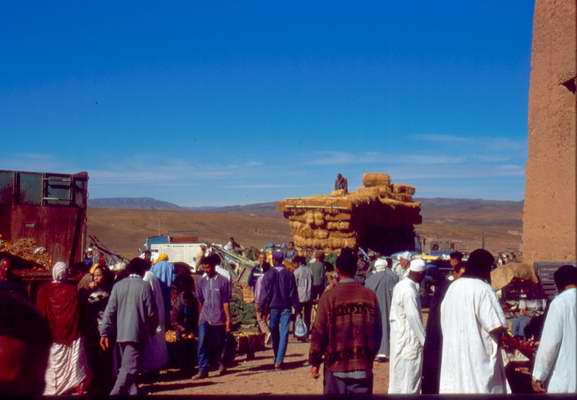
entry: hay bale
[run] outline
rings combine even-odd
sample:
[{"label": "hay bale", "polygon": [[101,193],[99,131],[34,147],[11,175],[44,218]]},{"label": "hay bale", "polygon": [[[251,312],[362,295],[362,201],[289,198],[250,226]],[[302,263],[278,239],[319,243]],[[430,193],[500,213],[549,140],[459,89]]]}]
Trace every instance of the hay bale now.
[{"label": "hay bale", "polygon": [[291,221],[293,220],[289,221],[289,225],[290,227],[293,231],[297,231],[307,225],[297,221]]},{"label": "hay bale", "polygon": [[313,225],[318,228],[326,226],[325,225],[325,223],[324,219],[315,219]]},{"label": "hay bale", "polygon": [[314,238],[319,239],[325,239],[329,237],[329,232],[326,230],[320,229],[316,229],[318,230],[314,230],[313,235],[314,233]]},{"label": "hay bale", "polygon": [[344,239],[344,247],[348,248],[352,248],[356,247],[357,243],[357,240],[355,239]]},{"label": "hay bale", "polygon": [[352,217],[352,215],[348,213],[337,213],[339,214],[325,215],[326,222],[327,221],[350,221]]},{"label": "hay bale", "polygon": [[302,225],[299,229],[295,230],[294,233],[295,234],[303,238],[314,238],[315,236],[315,229],[307,225]]},{"label": "hay bale", "polygon": [[381,197],[390,197],[392,193],[391,194],[391,190],[390,186],[383,186],[378,188],[378,196]]},{"label": "hay bale", "polygon": [[332,238],[354,238],[357,236],[356,232],[352,231],[331,231],[329,237]]},{"label": "hay bale", "polygon": [[342,248],[344,245],[344,239],[338,238],[329,238],[328,242],[329,246],[335,249]]},{"label": "hay bale", "polygon": [[361,187],[355,192],[351,194],[354,195],[361,195],[364,197],[373,197],[378,195],[380,187]]},{"label": "hay bale", "polygon": [[403,184],[395,184],[394,183],[393,188],[394,193],[399,193],[411,195],[414,195],[416,190],[414,186]]},{"label": "hay bale", "polygon": [[330,230],[338,230],[347,231],[351,229],[351,223],[347,221],[341,221],[337,222],[328,222],[327,225],[327,229]]},{"label": "hay bale", "polygon": [[366,188],[381,186],[386,186],[390,185],[390,175],[383,173],[363,173],[363,186]]},{"label": "hay bale", "polygon": [[408,194],[402,193],[395,195],[395,198],[402,202],[411,202],[412,200],[412,196]]},{"label": "hay bale", "polygon": [[307,241],[307,239],[298,235],[293,235],[293,241],[295,242],[295,246],[302,248],[306,248],[307,246],[306,239]]}]

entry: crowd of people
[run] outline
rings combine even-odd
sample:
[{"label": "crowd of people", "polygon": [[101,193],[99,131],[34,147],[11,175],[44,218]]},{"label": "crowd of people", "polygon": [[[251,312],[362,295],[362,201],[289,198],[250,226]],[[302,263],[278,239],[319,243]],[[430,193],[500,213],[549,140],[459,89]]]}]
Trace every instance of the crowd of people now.
[{"label": "crowd of people", "polygon": [[[270,258],[262,251],[257,257],[257,264],[249,273],[247,285],[253,291],[257,324],[275,353],[271,362],[274,371],[284,369],[291,327],[297,339],[310,344],[308,360],[311,378],[318,379],[323,372],[324,394],[372,394],[374,362],[389,362],[389,394],[450,394],[459,393],[502,394],[511,392],[504,367],[504,351],[514,351],[508,324],[498,299],[490,284],[490,271],[497,261],[483,248],[473,251],[465,263],[458,251],[451,254],[451,273],[437,282],[425,324],[421,307],[421,285],[427,274],[426,262],[406,251],[396,259],[374,256],[366,274],[359,274],[359,252],[344,248],[333,263],[327,262],[322,251],[306,255],[298,254],[293,245],[282,251],[273,251]],[[183,338],[196,338],[196,348],[191,353],[180,352],[182,369],[192,372],[196,366],[194,381],[206,379],[212,371],[219,375],[226,373],[227,364],[224,355],[232,328],[232,281],[217,253],[206,254],[200,261],[202,275],[180,274],[164,253],[151,263],[150,252],[125,264],[108,267],[104,257],[87,257],[84,275],[68,279],[84,267],[57,262],[52,269],[52,281],[40,287],[34,308],[24,297],[23,293],[10,278],[10,260],[0,260],[0,344],[4,350],[0,362],[0,392],[11,394],[88,394],[137,395],[139,382],[156,379],[171,357],[165,338],[167,329],[175,330],[178,342],[191,344]],[[553,275],[560,294],[549,304],[534,360],[532,388],[534,392],[577,393],[576,372],[577,267],[565,265]],[[239,247],[231,237],[231,250]]]}]

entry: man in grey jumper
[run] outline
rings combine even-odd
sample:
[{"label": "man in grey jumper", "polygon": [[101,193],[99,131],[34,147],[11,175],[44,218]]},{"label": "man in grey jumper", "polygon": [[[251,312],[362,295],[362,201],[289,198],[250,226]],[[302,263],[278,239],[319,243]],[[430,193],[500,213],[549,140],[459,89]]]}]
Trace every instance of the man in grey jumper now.
[{"label": "man in grey jumper", "polygon": [[315,257],[309,265],[310,269],[312,273],[312,300],[316,300],[320,298],[325,289],[327,283],[326,280],[326,268],[324,264],[324,252],[320,250],[315,253]]},{"label": "man in grey jumper", "polygon": [[[299,300],[303,316],[303,321],[307,327],[307,331],[310,332],[311,326],[312,296],[312,284],[313,278],[311,269],[306,263],[306,259],[302,256],[296,256],[293,260],[294,264],[298,265],[297,269],[294,271],[294,275],[296,282]],[[306,337],[301,339],[301,341],[307,341]]]},{"label": "man in grey jumper", "polygon": [[101,348],[106,351],[110,348],[110,339],[116,331],[116,347],[121,359],[117,378],[110,395],[138,395],[138,389],[135,381],[138,373],[145,339],[154,332],[157,324],[157,312],[153,294],[150,285],[143,281],[142,277],[147,265],[143,259],[133,258],[126,268],[126,272],[130,275],[114,285],[104,314],[102,323],[99,328],[101,337],[100,342]]}]

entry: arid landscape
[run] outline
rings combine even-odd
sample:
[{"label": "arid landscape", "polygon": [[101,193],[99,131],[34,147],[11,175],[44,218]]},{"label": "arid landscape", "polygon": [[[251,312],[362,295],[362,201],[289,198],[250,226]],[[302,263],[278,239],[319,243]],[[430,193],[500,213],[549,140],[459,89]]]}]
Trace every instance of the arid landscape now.
[{"label": "arid landscape", "polygon": [[[95,235],[111,249],[127,257],[135,256],[147,236],[173,231],[191,231],[202,240],[223,243],[232,235],[244,246],[261,247],[269,241],[282,242],[290,239],[290,233],[287,221],[276,211],[274,203],[269,203],[241,206],[204,209],[187,209],[176,206],[166,209],[153,209],[156,203],[148,201],[127,203],[120,201],[93,201],[88,214],[88,225],[89,233]],[[433,240],[454,242],[457,249],[470,250],[481,246],[484,234],[486,248],[494,252],[503,251],[520,251],[522,224],[522,202],[495,201],[454,199],[420,199],[422,206],[423,225],[417,226],[417,232],[429,242]],[[168,207],[170,203],[161,203],[163,208]]]}]

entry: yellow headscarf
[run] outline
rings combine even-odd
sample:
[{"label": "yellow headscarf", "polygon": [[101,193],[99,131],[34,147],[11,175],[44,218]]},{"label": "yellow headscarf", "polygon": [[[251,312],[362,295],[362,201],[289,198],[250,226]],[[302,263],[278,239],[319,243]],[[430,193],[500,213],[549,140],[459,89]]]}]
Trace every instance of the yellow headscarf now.
[{"label": "yellow headscarf", "polygon": [[156,258],[156,262],[167,261],[168,261],[169,258],[167,254],[165,253],[160,253],[157,259]]},{"label": "yellow headscarf", "polygon": [[90,268],[89,272],[90,274],[94,274],[94,273],[96,269],[99,265],[100,264],[96,263]]}]

